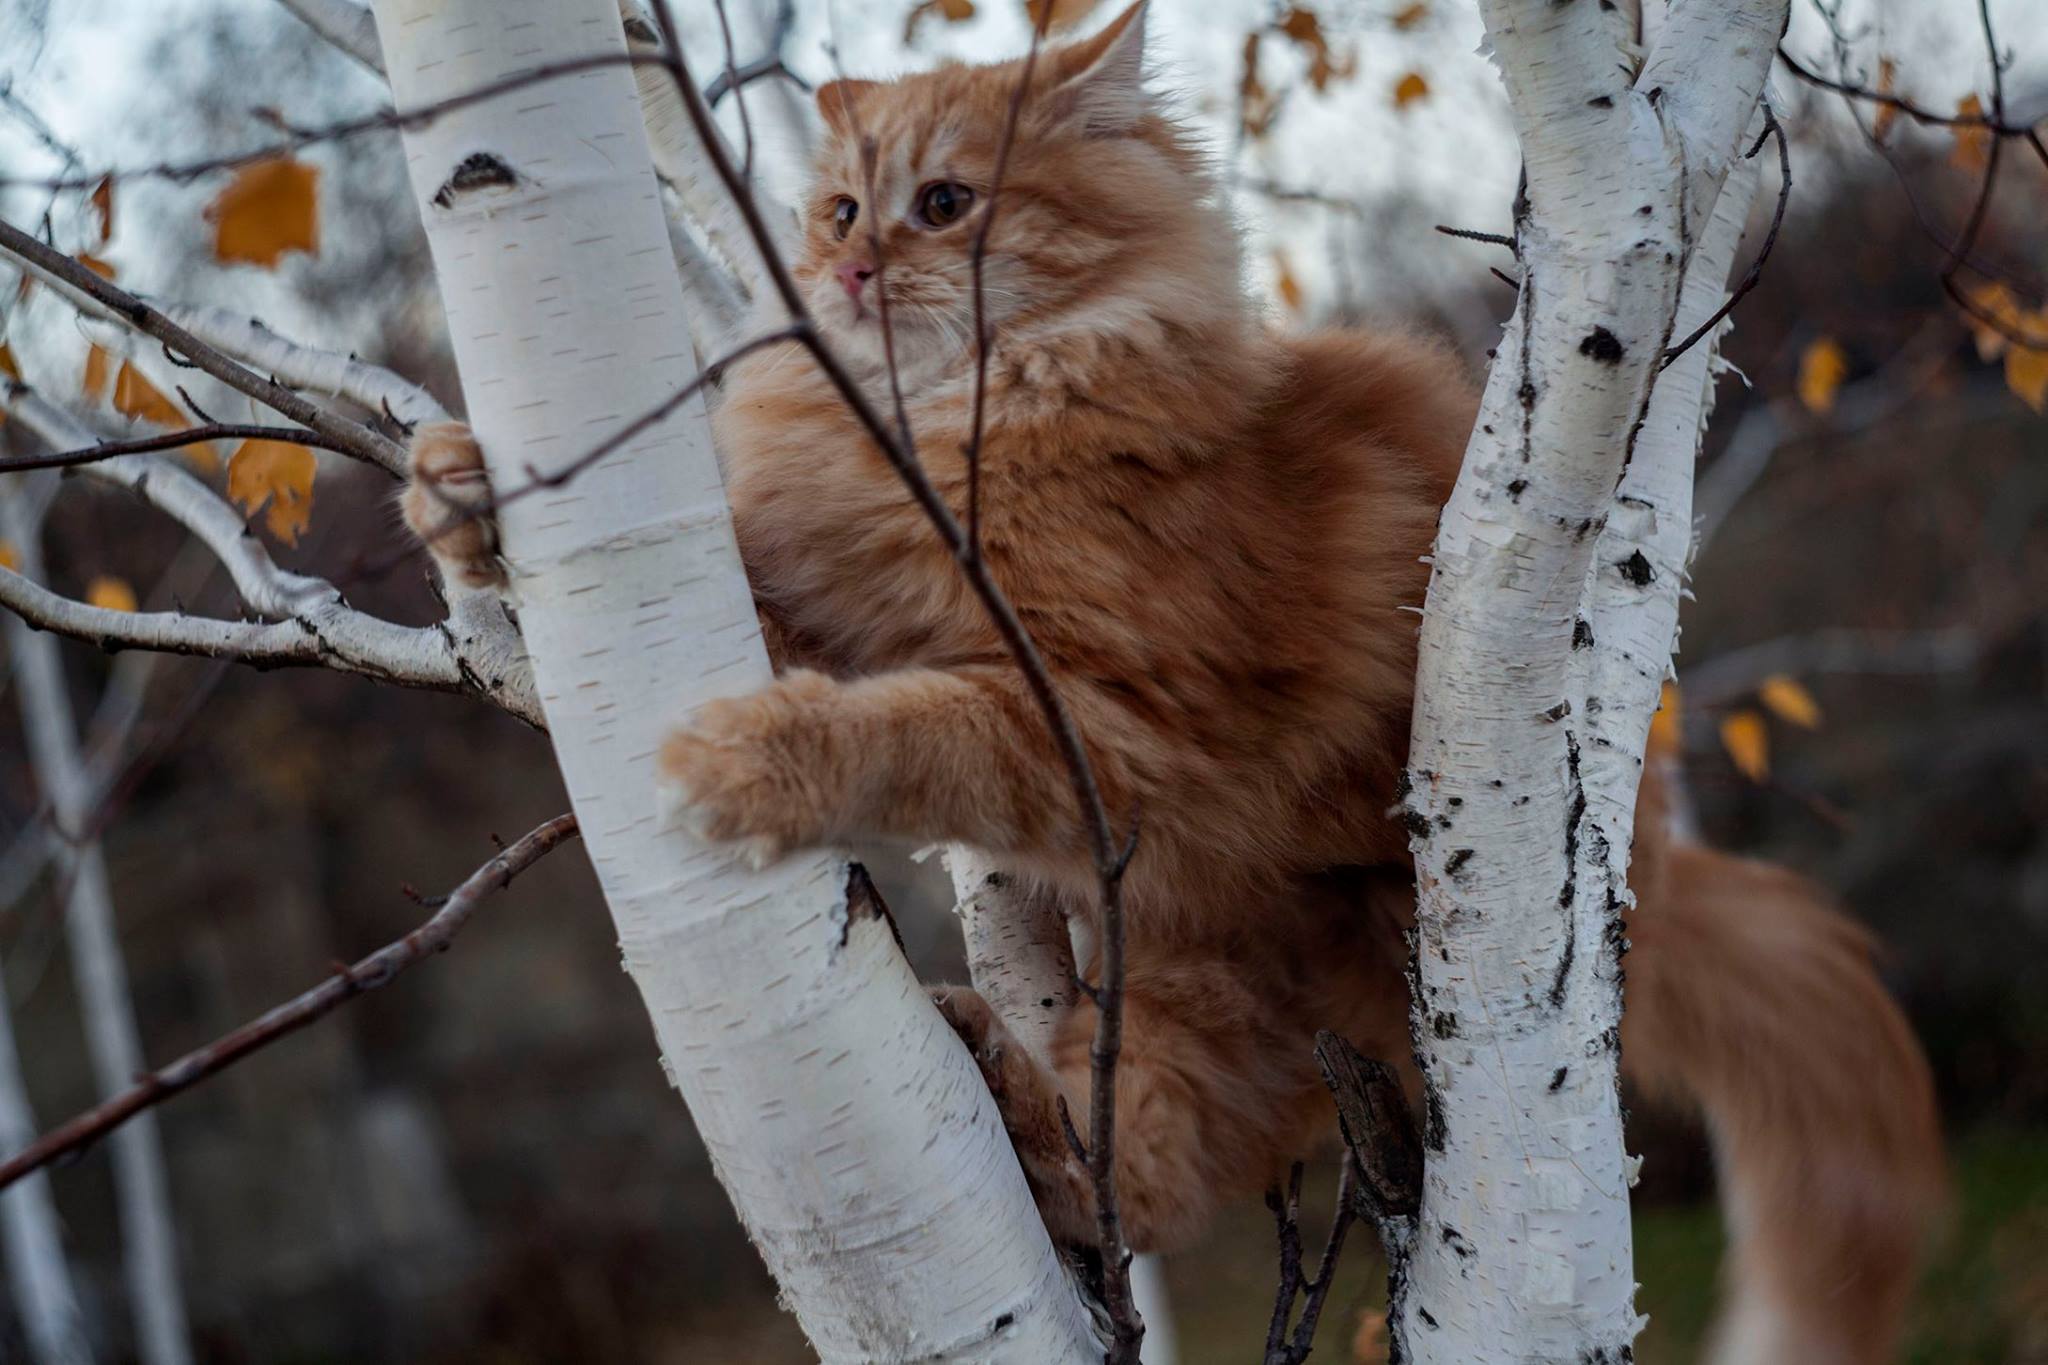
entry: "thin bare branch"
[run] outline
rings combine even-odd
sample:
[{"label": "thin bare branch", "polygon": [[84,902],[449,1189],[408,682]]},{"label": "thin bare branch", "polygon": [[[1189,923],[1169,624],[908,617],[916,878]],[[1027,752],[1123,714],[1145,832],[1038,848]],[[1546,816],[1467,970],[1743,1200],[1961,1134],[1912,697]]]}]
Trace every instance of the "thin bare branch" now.
[{"label": "thin bare branch", "polygon": [[387,110],[313,127],[289,130],[283,137],[237,152],[178,162],[167,161],[143,166],[71,173],[43,178],[0,174],[0,188],[25,187],[62,191],[93,188],[103,181],[121,182],[150,179],[187,183],[215,173],[289,155],[310,146],[378,131],[396,131],[427,126],[443,115],[540,84],[614,66],[666,66],[663,56],[643,51],[597,53],[531,68],[413,110]]},{"label": "thin bare branch", "polygon": [[286,387],[247,368],[168,318],[164,313],[4,220],[0,220],[0,248],[29,265],[42,278],[62,284],[72,296],[82,295],[130,327],[154,338],[223,382],[330,440],[333,448],[388,469],[403,469],[403,454],[396,444],[368,427],[324,409]]},{"label": "thin bare branch", "polygon": [[577,832],[575,816],[566,814],[542,824],[480,867],[445,899],[430,918],[408,934],[335,973],[320,984],[208,1044],[143,1077],[128,1090],[62,1124],[0,1164],[0,1189],[64,1156],[84,1149],[137,1115],[324,1016],[341,1005],[385,985],[410,966],[446,949],[485,899]]},{"label": "thin bare branch", "polygon": [[136,438],[104,441],[84,448],[40,455],[0,458],[0,475],[43,469],[74,467],[118,457],[176,449],[201,442],[217,440],[271,440],[334,450],[341,448],[327,436],[304,428],[242,424],[213,423]]},{"label": "thin bare branch", "polygon": [[1049,3],[1041,5],[1022,69],[1011,94],[991,178],[989,195],[974,237],[970,259],[975,337],[975,377],[969,438],[963,451],[968,473],[967,528],[969,555],[978,561],[980,554],[980,481],[984,437],[988,355],[995,335],[987,320],[984,291],[985,260],[1010,152],[1037,60],[1049,26],[1053,6]]},{"label": "thin bare branch", "polygon": [[1755,288],[1778,239],[1792,187],[1792,179],[1788,140],[1767,99],[1759,104],[1765,126],[1748,155],[1753,158],[1761,149],[1766,138],[1775,138],[1780,161],[1781,183],[1771,222],[1757,254],[1742,279],[1719,308],[1681,341],[1667,348],[1659,369],[1667,368],[1727,319],[1741,299]]}]

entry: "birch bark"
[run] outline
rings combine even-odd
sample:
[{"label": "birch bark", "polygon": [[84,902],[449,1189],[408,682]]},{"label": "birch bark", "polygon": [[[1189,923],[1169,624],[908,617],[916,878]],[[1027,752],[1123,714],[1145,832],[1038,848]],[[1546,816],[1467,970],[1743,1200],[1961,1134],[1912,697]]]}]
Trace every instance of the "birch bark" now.
[{"label": "birch bark", "polygon": [[[851,895],[843,862],[829,855],[792,858],[759,874],[657,822],[653,758],[663,733],[696,702],[765,684],[769,676],[701,408],[690,405],[565,486],[504,506],[500,530],[556,755],[671,1077],[684,1094],[720,1177],[814,1346],[826,1361],[1077,1361],[1099,1355],[1086,1315],[1049,1243],[976,1068],[922,992],[870,900]],[[692,376],[691,341],[632,75],[623,66],[590,71],[442,118],[404,138],[472,421],[501,490],[569,461]],[[525,68],[625,46],[614,0],[379,0],[376,17],[397,106],[410,109]]]},{"label": "birch bark", "polygon": [[1459,482],[1440,524],[1422,632],[1407,804],[1419,879],[1414,1032],[1425,1083],[1425,1192],[1394,1327],[1414,1362],[1624,1361],[1637,1330],[1627,1196],[1633,1168],[1623,1149],[1617,1096],[1621,910],[1647,724],[1669,662],[1690,523],[1691,465],[1703,419],[1709,348],[1705,343],[1662,372],[1664,348],[1719,303],[1754,177],[1723,193],[1786,13],[1783,0],[1702,0],[1666,14],[1639,75],[1631,75],[1617,19],[1606,6],[1482,3],[1525,153],[1527,197],[1517,216],[1523,292],[1494,363]]},{"label": "birch bark", "polygon": [[[35,1172],[0,1194],[0,1236],[4,1241],[11,1292],[31,1358],[38,1365],[86,1365],[93,1358],[66,1259],[47,1173]],[[4,981],[0,978],[0,1140],[10,1152],[27,1145],[36,1135],[35,1121],[22,1078]]]},{"label": "birch bark", "polygon": [[[191,1357],[161,1145],[153,1114],[143,1113],[110,1138],[126,1276],[138,1355],[146,1365],[186,1365]],[[67,940],[96,1082],[102,1098],[124,1089],[145,1067],[116,927],[106,865],[97,838],[81,837],[61,851],[56,862],[68,890],[65,907]],[[4,624],[29,755],[51,817],[59,829],[81,836],[92,816],[91,785],[79,747],[77,724],[56,639],[10,615]],[[1,524],[21,555],[24,576],[41,580],[38,518],[28,513],[30,493],[0,499]]]}]

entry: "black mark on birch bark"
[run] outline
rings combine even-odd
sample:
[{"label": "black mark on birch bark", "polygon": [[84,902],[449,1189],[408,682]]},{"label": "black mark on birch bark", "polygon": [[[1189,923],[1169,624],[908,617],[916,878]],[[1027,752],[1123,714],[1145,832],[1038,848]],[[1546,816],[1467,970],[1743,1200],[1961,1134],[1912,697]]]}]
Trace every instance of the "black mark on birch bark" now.
[{"label": "black mark on birch bark", "polygon": [[1604,326],[1596,326],[1582,341],[1578,349],[1581,354],[1601,363],[1617,365],[1625,356],[1625,348],[1613,332]]},{"label": "black mark on birch bark", "polygon": [[431,203],[442,209],[452,208],[458,199],[467,194],[489,188],[509,188],[518,185],[519,176],[503,159],[490,152],[475,152],[464,158],[431,197]]}]

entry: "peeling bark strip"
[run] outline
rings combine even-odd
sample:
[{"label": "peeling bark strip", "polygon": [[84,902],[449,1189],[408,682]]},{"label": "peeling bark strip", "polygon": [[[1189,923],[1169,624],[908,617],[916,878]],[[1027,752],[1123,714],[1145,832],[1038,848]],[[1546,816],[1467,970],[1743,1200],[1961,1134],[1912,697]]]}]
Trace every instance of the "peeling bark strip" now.
[{"label": "peeling bark strip", "polygon": [[[1528,167],[1516,218],[1522,271],[1519,315],[1506,327],[1457,487],[1441,519],[1421,637],[1409,790],[1402,803],[1419,875],[1411,1021],[1424,1083],[1424,1177],[1417,1236],[1393,1267],[1395,1349],[1415,1365],[1628,1360],[1636,1329],[1618,1079],[1620,917],[1644,741],[1672,644],[1689,527],[1691,472],[1709,387],[1709,346],[1687,351],[1657,377],[1668,338],[1706,322],[1720,301],[1755,179],[1748,167],[1723,190],[1756,107],[1787,0],[1694,0],[1682,6],[1647,5],[1649,56],[1636,76],[1624,56],[1624,17],[1611,6],[1481,0]],[[1429,837],[1456,809],[1459,848]]]},{"label": "peeling bark strip", "polygon": [[[644,430],[574,481],[501,507],[502,535],[549,730],[631,972],[647,1003],[671,1078],[683,1092],[718,1174],[818,1353],[827,1362],[1077,1362],[1101,1357],[1083,1308],[1068,1284],[974,1063],[929,1002],[879,916],[850,913],[846,867],[831,856],[793,857],[760,874],[657,824],[653,758],[663,735],[694,703],[764,685],[770,678],[700,405]],[[632,73],[620,65],[451,112],[404,137],[473,423],[501,488],[565,466],[694,372],[686,300],[674,266]],[[397,108],[412,109],[536,65],[625,49],[615,0],[380,0],[376,11]],[[477,193],[453,184],[465,162],[486,145],[508,173]]]}]

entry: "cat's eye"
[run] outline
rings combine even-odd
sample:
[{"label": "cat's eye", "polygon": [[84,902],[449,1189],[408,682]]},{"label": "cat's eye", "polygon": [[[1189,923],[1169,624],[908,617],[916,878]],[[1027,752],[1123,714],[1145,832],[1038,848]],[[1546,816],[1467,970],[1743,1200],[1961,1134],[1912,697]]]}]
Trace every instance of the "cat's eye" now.
[{"label": "cat's eye", "polygon": [[838,239],[843,240],[847,237],[858,216],[859,206],[855,200],[842,196],[837,201],[834,211],[834,228]]},{"label": "cat's eye", "polygon": [[950,182],[941,182],[927,186],[920,194],[916,208],[916,218],[926,226],[936,228],[948,226],[961,220],[970,209],[974,198],[973,191],[966,186]]}]

